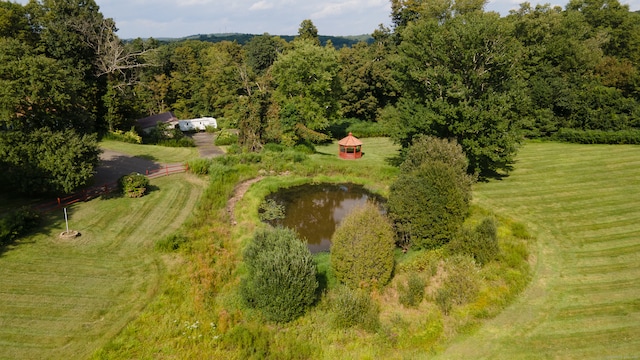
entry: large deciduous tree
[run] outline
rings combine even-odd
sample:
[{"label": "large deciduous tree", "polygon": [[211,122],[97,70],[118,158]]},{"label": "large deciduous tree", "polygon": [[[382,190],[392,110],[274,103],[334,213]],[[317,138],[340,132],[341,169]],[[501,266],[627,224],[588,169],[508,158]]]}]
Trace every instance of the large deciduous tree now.
[{"label": "large deciduous tree", "polygon": [[280,56],[273,65],[272,72],[276,88],[274,94],[275,99],[280,105],[279,119],[281,132],[280,141],[291,144],[303,141],[318,141],[328,138],[323,132],[337,117],[340,109],[339,99],[342,90],[339,74],[339,65],[337,51],[332,47],[321,47],[308,40],[299,39],[294,42],[292,50]]},{"label": "large deciduous tree", "polygon": [[400,33],[401,42],[398,46],[398,55],[396,59],[396,74],[403,87],[403,99],[395,110],[387,113],[389,128],[395,140],[407,148],[415,134],[428,134],[444,138],[455,138],[461,146],[469,159],[469,171],[489,174],[502,170],[508,170],[515,154],[520,140],[521,109],[526,103],[526,94],[523,90],[519,65],[521,53],[520,45],[512,36],[512,28],[495,13],[485,13],[479,10],[460,13],[453,11],[446,19],[424,16],[407,24]]},{"label": "large deciduous tree", "polygon": [[29,132],[9,131],[0,132],[0,164],[3,170],[0,174],[0,182],[4,188],[27,194],[41,194],[45,193],[66,194],[87,183],[93,176],[94,168],[98,162],[99,149],[95,135],[81,135],[71,129],[59,131],[53,131],[46,129],[37,129]]}]

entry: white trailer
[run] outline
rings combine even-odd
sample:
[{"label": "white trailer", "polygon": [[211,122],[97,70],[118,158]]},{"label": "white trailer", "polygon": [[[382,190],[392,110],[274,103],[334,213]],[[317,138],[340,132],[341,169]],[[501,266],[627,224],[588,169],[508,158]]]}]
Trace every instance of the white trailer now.
[{"label": "white trailer", "polygon": [[195,131],[205,131],[206,127],[210,127],[217,128],[217,122],[215,118],[211,117],[205,117],[201,118],[184,120],[179,120],[178,125],[179,129],[184,132]]}]

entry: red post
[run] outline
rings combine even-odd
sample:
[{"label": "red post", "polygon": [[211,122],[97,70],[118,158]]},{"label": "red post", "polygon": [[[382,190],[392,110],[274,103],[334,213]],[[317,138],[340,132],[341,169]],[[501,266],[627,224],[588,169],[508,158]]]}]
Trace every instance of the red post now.
[{"label": "red post", "polygon": [[165,170],[167,177],[169,175],[168,166],[169,165],[165,165]]}]

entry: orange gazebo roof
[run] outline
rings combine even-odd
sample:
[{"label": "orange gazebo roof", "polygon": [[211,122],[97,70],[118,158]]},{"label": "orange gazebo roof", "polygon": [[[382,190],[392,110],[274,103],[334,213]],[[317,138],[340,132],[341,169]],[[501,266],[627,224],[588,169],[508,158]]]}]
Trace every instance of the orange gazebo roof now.
[{"label": "orange gazebo roof", "polygon": [[363,144],[360,140],[353,136],[351,132],[350,132],[347,137],[343,138],[337,143],[342,146],[359,146]]}]

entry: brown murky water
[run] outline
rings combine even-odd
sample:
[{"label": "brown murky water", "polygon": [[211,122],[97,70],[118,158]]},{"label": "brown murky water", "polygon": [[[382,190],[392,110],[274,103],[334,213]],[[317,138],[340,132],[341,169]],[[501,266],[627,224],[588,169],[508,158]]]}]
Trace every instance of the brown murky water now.
[{"label": "brown murky water", "polygon": [[344,217],[354,209],[364,204],[370,199],[378,203],[383,203],[383,198],[369,192],[360,185],[352,184],[318,184],[316,185],[304,185],[280,190],[268,197],[285,206],[285,218],[271,223],[274,225],[281,225],[296,230],[302,239],[306,239],[310,251],[314,253],[329,251],[331,244],[331,238],[335,230],[339,225]]}]

